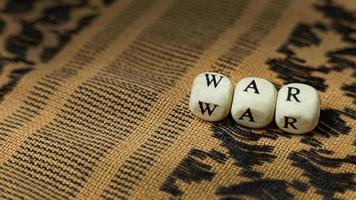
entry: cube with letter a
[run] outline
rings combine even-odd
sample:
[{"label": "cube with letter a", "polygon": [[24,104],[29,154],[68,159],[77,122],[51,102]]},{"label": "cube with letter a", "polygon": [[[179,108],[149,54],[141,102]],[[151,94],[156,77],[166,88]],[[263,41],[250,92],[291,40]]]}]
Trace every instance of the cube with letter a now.
[{"label": "cube with letter a", "polygon": [[255,77],[248,77],[239,81],[236,85],[231,110],[231,114],[234,120],[239,124],[247,127],[254,128],[261,128],[267,126],[273,119],[275,109],[275,105],[277,96],[277,91],[274,85],[270,82],[264,79]]},{"label": "cube with letter a", "polygon": [[296,83],[292,83],[284,86],[279,90],[277,100],[275,118],[276,123],[278,127],[287,132],[297,134],[301,134],[309,132],[315,128],[318,123],[319,119],[320,111],[320,98],[317,90],[310,86],[305,84]]},{"label": "cube with letter a", "polygon": [[233,84],[229,78],[221,74],[213,72],[206,72],[200,74],[194,79],[190,96],[189,107],[192,113],[199,118],[204,120],[213,122],[223,120],[229,113],[230,109],[232,100],[233,92]]}]

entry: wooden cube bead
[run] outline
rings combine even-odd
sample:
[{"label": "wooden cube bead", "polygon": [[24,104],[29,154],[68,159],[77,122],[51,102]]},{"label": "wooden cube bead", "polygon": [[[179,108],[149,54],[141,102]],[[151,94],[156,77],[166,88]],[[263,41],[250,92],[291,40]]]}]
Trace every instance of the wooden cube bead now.
[{"label": "wooden cube bead", "polygon": [[212,72],[207,72],[200,74],[194,79],[191,92],[189,103],[189,107],[192,113],[197,117],[204,120],[213,122],[222,120],[229,114],[232,100],[233,92],[233,84],[229,78],[221,74]]},{"label": "wooden cube bead", "polygon": [[256,128],[261,128],[267,126],[273,119],[274,114],[277,95],[277,91],[274,85],[270,82],[264,79],[255,77],[248,77],[239,81],[236,85],[231,110],[231,114],[234,120],[239,124],[247,127]]},{"label": "wooden cube bead", "polygon": [[279,90],[277,100],[275,117],[275,121],[278,127],[287,132],[297,134],[302,134],[307,133],[314,129],[317,125],[319,120],[320,110],[320,98],[317,90],[310,86],[305,84],[296,83],[292,83],[284,86]]}]

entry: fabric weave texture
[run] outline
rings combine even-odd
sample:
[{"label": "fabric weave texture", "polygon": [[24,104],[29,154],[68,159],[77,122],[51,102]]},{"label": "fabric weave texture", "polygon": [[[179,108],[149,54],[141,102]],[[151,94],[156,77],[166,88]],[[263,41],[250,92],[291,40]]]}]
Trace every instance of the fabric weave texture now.
[{"label": "fabric weave texture", "polygon": [[[0,3],[0,199],[235,199],[356,199],[356,2],[352,0],[135,0],[61,0],[55,1],[5,0]],[[263,129],[252,129],[241,127],[229,116],[221,122],[211,123],[199,120],[190,113],[188,103],[192,81],[196,75],[208,71],[228,75],[235,84],[244,77],[252,76],[267,79],[279,88],[285,84],[297,82],[309,84],[319,91],[321,98],[321,112],[319,125],[310,133],[303,135],[287,134],[278,129],[274,123]]]}]

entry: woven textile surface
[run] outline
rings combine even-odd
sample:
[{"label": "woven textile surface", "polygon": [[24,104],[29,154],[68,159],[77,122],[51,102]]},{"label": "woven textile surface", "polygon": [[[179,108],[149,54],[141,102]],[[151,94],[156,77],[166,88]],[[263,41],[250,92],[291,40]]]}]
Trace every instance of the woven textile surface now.
[{"label": "woven textile surface", "polygon": [[[351,0],[104,0],[60,0],[56,1],[2,0],[0,7],[0,199],[284,199],[356,199],[356,0]],[[273,123],[266,128],[257,130],[242,127],[236,124],[230,116],[220,122],[210,123],[198,119],[189,112],[188,103],[192,81],[196,75],[207,71],[218,72],[226,75],[235,83],[247,76],[261,77],[273,82],[278,88],[288,83],[297,82],[309,84],[319,91],[321,99],[321,112],[319,125],[310,133],[303,135],[285,134]]]}]

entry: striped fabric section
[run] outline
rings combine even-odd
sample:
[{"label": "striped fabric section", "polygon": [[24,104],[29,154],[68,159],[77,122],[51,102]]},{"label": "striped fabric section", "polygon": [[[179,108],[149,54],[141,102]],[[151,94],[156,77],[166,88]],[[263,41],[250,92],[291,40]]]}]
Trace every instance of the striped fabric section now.
[{"label": "striped fabric section", "polygon": [[[0,32],[3,37],[0,44],[0,199],[356,199],[355,66],[355,50],[356,4],[352,1],[327,0],[323,1],[255,0],[142,0],[35,1],[22,2],[7,0],[0,4]],[[300,136],[290,135],[281,131],[273,124],[262,130],[256,130],[240,127],[230,117],[220,122],[210,123],[194,118],[188,107],[191,82],[196,75],[205,71],[219,72],[231,77],[234,83],[246,76],[256,76],[270,80],[278,87],[291,82],[309,83],[318,89],[322,99],[320,124],[312,133]]]}]

